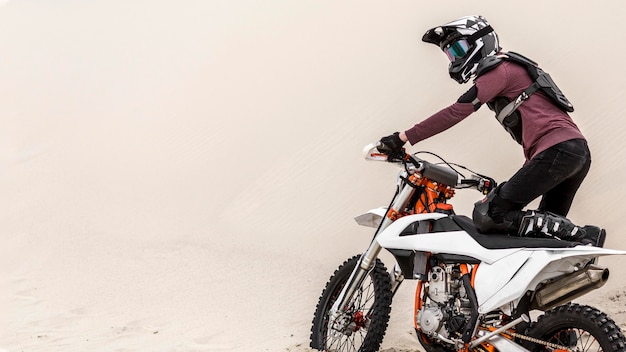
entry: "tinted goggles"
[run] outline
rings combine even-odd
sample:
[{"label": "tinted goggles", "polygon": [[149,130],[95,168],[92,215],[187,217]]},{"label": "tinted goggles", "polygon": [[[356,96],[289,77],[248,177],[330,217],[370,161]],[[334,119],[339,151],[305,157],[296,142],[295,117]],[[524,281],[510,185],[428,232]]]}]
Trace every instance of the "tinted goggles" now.
[{"label": "tinted goggles", "polygon": [[469,49],[469,44],[466,39],[462,39],[445,46],[443,49],[444,52],[447,56],[450,62],[454,62],[456,59],[464,57],[468,53]]}]

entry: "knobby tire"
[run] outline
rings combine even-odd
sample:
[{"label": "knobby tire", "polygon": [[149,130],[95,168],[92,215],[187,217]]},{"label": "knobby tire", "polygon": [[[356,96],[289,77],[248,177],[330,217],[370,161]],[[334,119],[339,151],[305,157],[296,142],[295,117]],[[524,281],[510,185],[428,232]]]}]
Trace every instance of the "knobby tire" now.
[{"label": "knobby tire", "polygon": [[[542,315],[538,319],[529,329],[527,335],[542,340],[564,346],[580,352],[622,352],[626,351],[626,343],[624,335],[618,325],[606,314],[595,308],[590,306],[575,304],[566,304],[547,311]],[[535,352],[550,350],[543,346],[536,345],[526,347]]]},{"label": "knobby tire", "polygon": [[[392,298],[390,276],[382,262],[378,259],[366,278],[362,286],[358,288],[350,304],[350,312],[342,316],[352,320],[362,322],[361,316],[366,317],[367,324],[363,326],[356,324],[355,331],[348,334],[340,332],[335,332],[335,336],[329,336],[329,312],[356,265],[358,265],[360,256],[358,255],[345,261],[332,275],[326,285],[318,302],[312,323],[310,346],[316,350],[344,352],[374,352],[378,350],[385,334],[390,315]],[[348,309],[343,308],[342,312],[346,312]]]}]

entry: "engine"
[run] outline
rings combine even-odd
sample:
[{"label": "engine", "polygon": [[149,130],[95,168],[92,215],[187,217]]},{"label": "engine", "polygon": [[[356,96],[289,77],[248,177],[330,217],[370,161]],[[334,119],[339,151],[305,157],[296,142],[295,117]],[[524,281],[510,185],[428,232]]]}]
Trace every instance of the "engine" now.
[{"label": "engine", "polygon": [[417,313],[417,321],[420,331],[432,338],[439,339],[442,337],[447,339],[460,336],[470,319],[471,311],[471,304],[467,296],[466,291],[461,279],[462,275],[458,265],[434,266],[428,274],[428,278],[423,290],[424,300],[424,305]]}]

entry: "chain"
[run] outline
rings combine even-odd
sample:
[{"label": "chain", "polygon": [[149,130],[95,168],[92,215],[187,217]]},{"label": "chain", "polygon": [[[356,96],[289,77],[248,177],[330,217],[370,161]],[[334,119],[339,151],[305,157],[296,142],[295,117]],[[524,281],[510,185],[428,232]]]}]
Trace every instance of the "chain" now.
[{"label": "chain", "polygon": [[516,338],[527,341],[537,344],[543,345],[550,348],[560,350],[569,351],[573,352],[574,350],[568,347],[552,343],[539,339],[524,335],[509,331],[508,331],[504,333],[514,338]]},{"label": "chain", "polygon": [[509,335],[515,338],[520,338],[518,339],[524,340],[537,344],[545,345],[547,347],[560,350],[573,351],[571,348],[564,346],[552,343],[535,338],[528,336],[512,332],[508,332]]},{"label": "chain", "polygon": [[477,346],[477,347],[473,349],[473,351],[478,352],[489,352],[485,347],[481,346]]}]

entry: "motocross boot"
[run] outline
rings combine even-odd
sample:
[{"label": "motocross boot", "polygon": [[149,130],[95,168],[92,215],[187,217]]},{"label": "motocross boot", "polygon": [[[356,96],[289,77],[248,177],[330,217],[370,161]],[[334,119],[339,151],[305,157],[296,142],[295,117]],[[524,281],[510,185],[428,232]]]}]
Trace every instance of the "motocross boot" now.
[{"label": "motocross boot", "polygon": [[564,217],[548,212],[542,212],[528,211],[522,218],[518,233],[519,236],[527,237],[546,237],[569,241],[582,243],[584,245],[590,245],[598,247],[602,247],[604,243],[606,235],[605,230],[595,226],[586,226],[582,227],[574,225],[571,221]]}]

